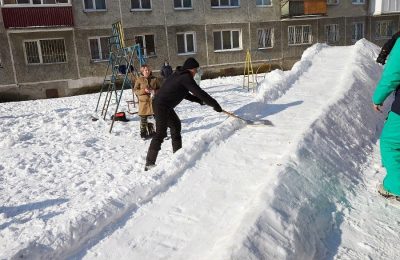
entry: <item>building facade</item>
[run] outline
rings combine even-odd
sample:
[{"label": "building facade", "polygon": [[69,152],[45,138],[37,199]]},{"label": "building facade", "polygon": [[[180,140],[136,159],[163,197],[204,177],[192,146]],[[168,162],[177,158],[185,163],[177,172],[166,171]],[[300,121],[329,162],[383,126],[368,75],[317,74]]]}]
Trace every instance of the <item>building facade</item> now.
[{"label": "building facade", "polygon": [[301,56],[305,49],[317,42],[324,42],[333,45],[350,45],[363,37],[381,46],[399,29],[400,11],[400,0],[235,0],[1,0],[0,25],[0,101],[58,97],[82,93],[88,88],[98,86],[102,83],[108,62],[108,38],[111,34],[111,24],[121,20],[127,45],[133,44],[135,38],[138,39],[147,57],[147,62],[156,72],[166,59],[174,67],[182,64],[187,57],[195,57],[207,73],[224,73],[231,68],[243,68],[245,60],[246,51],[250,49],[255,66],[266,63],[278,65],[286,69],[291,67]]}]

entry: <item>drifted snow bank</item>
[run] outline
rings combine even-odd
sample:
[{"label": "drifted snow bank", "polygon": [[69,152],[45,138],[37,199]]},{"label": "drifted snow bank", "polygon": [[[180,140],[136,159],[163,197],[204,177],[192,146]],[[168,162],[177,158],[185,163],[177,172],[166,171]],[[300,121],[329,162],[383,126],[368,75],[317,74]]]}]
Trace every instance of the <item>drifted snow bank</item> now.
[{"label": "drifted snow bank", "polygon": [[[320,118],[316,120],[297,147],[296,153],[291,156],[285,168],[280,174],[279,182],[273,192],[274,198],[268,208],[259,215],[258,219],[251,228],[244,243],[233,255],[233,259],[272,259],[276,258],[297,259],[328,259],[335,256],[341,241],[341,225],[344,220],[344,211],[348,212],[351,207],[348,197],[354,192],[356,186],[369,181],[362,175],[365,165],[379,136],[384,117],[380,114],[373,111],[371,107],[371,98],[373,91],[380,76],[381,67],[373,62],[379,50],[377,46],[365,40],[356,43],[354,51],[354,61],[348,66],[346,75],[338,75],[338,80],[343,86],[342,97],[338,98],[338,102],[329,106]],[[320,86],[328,91],[330,86]],[[265,195],[264,201],[268,201],[269,195]]]}]

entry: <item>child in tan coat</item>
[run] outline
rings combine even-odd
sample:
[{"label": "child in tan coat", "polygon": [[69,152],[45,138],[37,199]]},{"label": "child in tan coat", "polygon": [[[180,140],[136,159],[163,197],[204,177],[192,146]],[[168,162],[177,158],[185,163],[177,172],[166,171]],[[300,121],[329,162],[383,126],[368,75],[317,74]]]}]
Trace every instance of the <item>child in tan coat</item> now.
[{"label": "child in tan coat", "polygon": [[140,69],[142,76],[141,76],[135,80],[134,88],[134,92],[138,98],[139,102],[138,114],[140,117],[140,134],[142,139],[147,139],[151,138],[154,132],[154,125],[148,122],[148,118],[154,114],[152,104],[152,97],[155,93],[160,87],[160,80],[152,75],[152,71],[148,65],[142,65]]}]

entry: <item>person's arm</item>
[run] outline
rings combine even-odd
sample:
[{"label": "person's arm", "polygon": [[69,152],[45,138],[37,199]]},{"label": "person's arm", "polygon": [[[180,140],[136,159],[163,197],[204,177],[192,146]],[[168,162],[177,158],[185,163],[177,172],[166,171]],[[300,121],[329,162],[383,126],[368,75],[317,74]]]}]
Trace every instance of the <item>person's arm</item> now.
[{"label": "person's arm", "polygon": [[206,104],[214,108],[214,110],[218,112],[222,112],[222,109],[218,102],[207,93],[198,86],[194,80],[190,75],[191,74],[184,74],[182,78],[183,84],[192,94],[200,99]]},{"label": "person's arm", "polygon": [[387,97],[400,86],[400,81],[400,39],[398,39],[395,44],[393,48],[385,66],[380,80],[374,92],[372,99],[374,105],[374,109],[379,111],[379,106],[381,106]]},{"label": "person's arm", "polygon": [[377,62],[383,65],[385,64],[387,57],[390,53],[394,46],[397,40],[400,36],[400,31],[398,32],[392,36],[392,38],[387,41],[383,46],[376,60],[376,62]]},{"label": "person's arm", "polygon": [[135,83],[135,85],[134,90],[136,95],[139,96],[144,95],[148,95],[149,93],[150,92],[146,92],[146,88],[142,88],[141,79],[137,79]]},{"label": "person's arm", "polygon": [[185,96],[185,99],[190,101],[193,102],[199,103],[200,105],[204,105],[205,103],[199,98],[189,93]]}]

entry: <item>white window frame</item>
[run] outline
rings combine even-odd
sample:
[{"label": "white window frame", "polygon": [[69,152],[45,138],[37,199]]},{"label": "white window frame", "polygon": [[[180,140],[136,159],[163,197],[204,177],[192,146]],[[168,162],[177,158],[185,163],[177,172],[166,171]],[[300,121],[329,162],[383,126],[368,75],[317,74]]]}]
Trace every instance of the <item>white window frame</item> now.
[{"label": "white window frame", "polygon": [[338,5],[339,4],[339,0],[327,0],[327,5]]},{"label": "white window frame", "polygon": [[256,2],[256,6],[259,7],[272,7],[273,3],[272,5],[272,0],[262,0],[263,2],[268,1],[270,2],[269,6],[268,4],[260,4],[262,5],[257,4],[257,0]]},{"label": "white window frame", "polygon": [[[339,24],[326,24],[325,27],[325,39],[327,43],[336,43],[340,41],[340,37]],[[330,38],[328,34],[328,27],[334,27],[334,40],[330,41]]]},{"label": "white window frame", "polygon": [[[213,31],[213,36],[214,38],[214,33],[219,32],[221,35],[221,49],[214,49],[214,52],[226,52],[235,51],[239,51],[243,50],[242,45],[242,33],[241,29],[220,29],[222,30],[217,30]],[[221,34],[225,31],[229,31],[230,32],[230,36],[231,46],[232,48],[233,40],[233,33],[231,33],[235,31],[239,32],[239,40],[238,38],[239,43],[239,47],[235,48],[225,49],[223,49],[223,34]],[[214,47],[215,45],[215,38],[214,40]]]},{"label": "white window frame", "polygon": [[191,7],[184,7],[183,4],[184,0],[180,0],[181,4],[181,7],[175,7],[175,2],[173,3],[175,11],[176,10],[189,10],[193,9],[193,2],[194,1],[190,0],[191,2]]},{"label": "white window frame", "polygon": [[[146,57],[153,57],[157,56],[156,45],[156,35],[151,33],[146,33],[148,34],[138,34],[133,37],[143,37],[144,41],[143,39],[143,56]],[[148,55],[147,51],[146,42],[146,36],[149,36],[147,35],[152,35],[154,40],[154,54]]]},{"label": "white window frame", "polygon": [[365,4],[365,0],[352,0],[352,4],[355,5],[361,5]]},{"label": "white window frame", "polygon": [[[185,52],[181,53],[177,50],[177,54],[180,55],[189,55],[196,54],[197,52],[196,35],[197,34],[193,31],[188,31],[190,32],[184,32],[176,33],[177,37],[179,35],[184,35],[184,44]],[[193,48],[194,48],[193,52],[188,52],[187,47],[187,35],[193,35]],[[177,42],[177,47],[178,45],[178,37],[176,38]]]},{"label": "white window frame", "polygon": [[[109,38],[109,36],[96,36],[92,37],[89,37],[88,40],[88,44],[90,53],[91,61],[94,62],[102,62],[107,61],[110,59],[108,58],[103,57],[103,53],[104,53],[102,49],[101,42],[101,38]],[[91,49],[90,40],[94,40],[92,39],[96,39],[97,41],[99,52],[100,59],[93,59],[91,56]]]},{"label": "white window frame", "polygon": [[[257,38],[259,34],[258,32],[261,31],[271,30],[271,34],[270,32],[271,38],[271,46],[265,47],[265,38],[263,40],[263,45],[264,47],[259,47],[258,45],[258,49],[262,50],[263,49],[272,49],[274,46],[274,28],[272,27],[269,27],[265,28],[258,28],[257,31]],[[259,44],[259,41],[258,42]]]},{"label": "white window frame", "polygon": [[[352,36],[351,38],[352,42],[355,42],[365,37],[365,23],[363,22],[353,22],[352,25],[352,29],[351,34],[352,32]],[[362,24],[362,37],[359,39],[357,39],[353,38],[353,30],[357,29],[359,27],[355,26],[358,24]],[[357,33],[355,30],[354,35],[357,35]]]},{"label": "white window frame", "polygon": [[[375,24],[375,39],[379,40],[380,39],[387,39],[391,38],[393,33],[394,33],[395,29],[394,22],[390,20],[383,20],[381,21],[377,21]],[[391,23],[392,29],[392,33],[385,35],[381,35],[380,32],[382,30],[379,30],[379,34],[377,34],[379,24],[381,27],[382,25],[380,24],[385,24],[386,22],[386,29],[388,29]]]},{"label": "white window frame", "polygon": [[[292,26],[288,26],[288,46],[295,46],[304,45],[308,45],[312,44],[313,39],[312,34],[312,26],[310,25],[294,25]],[[295,42],[293,43],[289,43],[290,35],[290,28],[294,28],[294,34],[296,33],[296,27],[301,27],[301,42],[299,43],[296,42],[296,39],[295,34],[294,37],[293,36]],[[309,33],[308,42],[305,42],[304,35],[304,29],[305,27],[309,27]]]},{"label": "white window frame", "polygon": [[13,4],[6,4],[5,5],[4,0],[1,0],[1,6],[9,7],[7,6],[14,7],[24,7],[41,6],[69,6],[73,5],[71,3],[72,0],[68,0],[67,3],[63,3],[49,4],[43,4],[43,0],[39,0],[42,2],[39,4],[33,4],[33,0],[29,0],[29,3],[25,3],[17,4],[19,3]]},{"label": "white window frame", "polygon": [[135,0],[130,0],[131,11],[144,11],[144,12],[148,11],[152,11],[153,3],[152,5],[152,0],[150,0],[150,8],[142,8],[142,0],[136,0],[139,1],[140,5],[140,8],[132,8],[132,1],[133,1]]},{"label": "white window frame", "polygon": [[[25,40],[21,43],[23,43],[23,47],[25,58],[25,63],[30,66],[33,65],[33,66],[38,65],[44,65],[59,64],[63,64],[68,63],[68,59],[67,50],[65,43],[65,39],[63,38],[42,38],[44,39],[39,39]],[[63,40],[65,53],[65,61],[63,62],[57,62],[47,63],[43,63],[43,56],[41,48],[40,41],[45,41],[47,40]],[[40,62],[38,63],[28,63],[28,58],[26,49],[25,44],[27,42],[36,42],[38,50],[38,54]]]},{"label": "white window frame", "polygon": [[104,2],[105,8],[103,9],[97,9],[96,6],[96,0],[91,0],[93,5],[93,8],[91,9],[87,9],[85,5],[85,0],[82,0],[83,7],[85,12],[103,12],[107,10],[107,0],[104,0]]},{"label": "white window frame", "polygon": [[231,1],[234,1],[232,0],[227,0],[229,1],[229,5],[223,6],[221,6],[221,0],[217,0],[218,2],[218,6],[212,6],[211,4],[211,8],[216,8],[214,9],[223,8],[240,8],[241,2],[240,4],[240,0],[236,0],[238,1],[238,5],[236,6],[237,5],[233,6],[231,5]]}]

